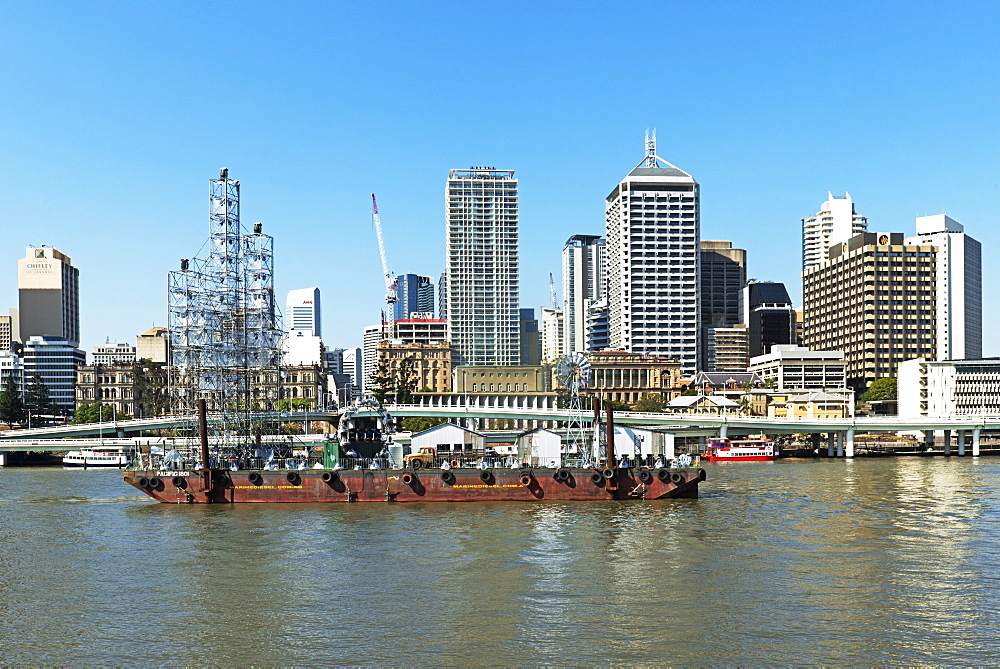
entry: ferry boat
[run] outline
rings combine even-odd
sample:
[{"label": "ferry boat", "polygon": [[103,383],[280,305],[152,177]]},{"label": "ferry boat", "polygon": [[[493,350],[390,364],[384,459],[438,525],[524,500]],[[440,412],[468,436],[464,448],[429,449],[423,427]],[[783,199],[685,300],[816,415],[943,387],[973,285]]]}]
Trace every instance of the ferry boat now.
[{"label": "ferry boat", "polygon": [[129,456],[121,449],[82,449],[68,452],[63,458],[63,466],[76,468],[107,467],[123,468],[129,464]]},{"label": "ferry boat", "polygon": [[705,460],[726,462],[733,461],[768,461],[777,459],[779,455],[779,450],[773,440],[762,439],[731,440],[724,438],[709,438],[707,445],[707,450],[702,456]]}]

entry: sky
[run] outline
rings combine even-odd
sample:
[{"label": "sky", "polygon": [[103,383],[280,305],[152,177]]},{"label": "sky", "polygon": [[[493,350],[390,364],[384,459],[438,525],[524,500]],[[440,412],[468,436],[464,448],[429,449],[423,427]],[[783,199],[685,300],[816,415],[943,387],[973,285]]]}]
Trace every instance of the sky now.
[{"label": "sky", "polygon": [[701,183],[701,238],[729,240],[748,251],[748,277],[784,282],[800,307],[801,219],[816,213],[828,195],[849,193],[872,231],[913,233],[914,217],[946,212],[984,245],[984,356],[1000,356],[1000,312],[989,288],[999,282],[997,208],[1000,192],[1000,43],[995,36],[1000,3],[972,2],[598,2],[472,3],[422,2],[15,2],[0,0],[0,314],[17,305],[17,261],[29,246],[51,245],[70,255],[80,274],[82,348],[133,339],[153,325],[166,325],[166,276],[183,259],[202,255],[208,234],[208,183],[224,165],[241,184],[243,225],[259,221],[275,241],[276,294],[317,285],[322,291],[324,343],[331,347],[361,346],[363,327],[378,323],[385,293],[371,211],[371,193],[377,194],[391,272],[439,276],[444,266],[444,187],[449,170],[481,165],[515,170],[520,192],[521,304],[537,308],[549,304],[549,272],[559,284],[561,247],[573,234],[604,234],[604,197],[644,156],[644,131],[656,128],[659,155]]}]

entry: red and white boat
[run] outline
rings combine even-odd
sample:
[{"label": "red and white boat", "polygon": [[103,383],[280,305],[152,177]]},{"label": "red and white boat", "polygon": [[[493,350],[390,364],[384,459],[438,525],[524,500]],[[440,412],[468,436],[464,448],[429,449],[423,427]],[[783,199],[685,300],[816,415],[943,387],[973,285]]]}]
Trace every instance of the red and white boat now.
[{"label": "red and white boat", "polygon": [[779,451],[773,440],[763,439],[731,440],[724,438],[708,438],[707,443],[707,450],[702,456],[705,460],[714,461],[768,461],[778,459]]}]

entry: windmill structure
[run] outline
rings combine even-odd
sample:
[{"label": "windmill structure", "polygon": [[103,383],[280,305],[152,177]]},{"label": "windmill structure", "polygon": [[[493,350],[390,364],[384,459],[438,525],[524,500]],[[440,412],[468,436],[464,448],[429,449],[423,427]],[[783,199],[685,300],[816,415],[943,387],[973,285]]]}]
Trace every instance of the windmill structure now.
[{"label": "windmill structure", "polygon": [[591,378],[591,366],[589,360],[581,353],[577,352],[561,356],[556,364],[556,377],[561,387],[567,389],[570,415],[565,438],[563,455],[564,463],[569,454],[574,453],[581,459],[580,466],[590,466],[592,459],[592,434],[584,425],[584,416],[580,401],[580,391],[589,385]]}]

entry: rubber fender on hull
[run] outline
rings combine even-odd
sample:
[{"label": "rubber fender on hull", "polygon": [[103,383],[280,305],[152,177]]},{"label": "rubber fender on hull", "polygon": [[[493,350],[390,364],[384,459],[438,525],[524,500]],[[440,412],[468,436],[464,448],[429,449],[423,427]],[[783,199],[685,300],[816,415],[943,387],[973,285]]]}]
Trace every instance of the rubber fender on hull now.
[{"label": "rubber fender on hull", "polygon": [[684,475],[679,472],[672,472],[670,475],[670,482],[675,484],[679,484],[684,483],[685,479]]},{"label": "rubber fender on hull", "polygon": [[337,472],[331,471],[326,471],[321,476],[321,480],[326,483],[330,483],[335,482],[340,478]]},{"label": "rubber fender on hull", "polygon": [[525,486],[530,485],[532,478],[529,474],[522,474],[519,479],[521,484]]},{"label": "rubber fender on hull", "polygon": [[454,474],[450,471],[443,471],[440,476],[441,480],[448,485],[454,485],[456,478]]},{"label": "rubber fender on hull", "polygon": [[482,470],[479,475],[481,481],[486,484],[491,484],[494,478],[492,471],[488,470]]},{"label": "rubber fender on hull", "polygon": [[405,473],[402,477],[402,482],[406,485],[413,485],[417,480],[417,476],[412,473]]},{"label": "rubber fender on hull", "polygon": [[148,486],[150,490],[158,490],[162,489],[163,485],[162,480],[156,477],[152,477],[148,479]]},{"label": "rubber fender on hull", "polygon": [[705,481],[707,477],[707,473],[705,469],[700,469],[699,472],[698,477],[700,481]]},{"label": "rubber fender on hull", "polygon": [[565,482],[570,479],[571,475],[570,471],[567,469],[561,468],[554,473],[553,478],[558,482]]},{"label": "rubber fender on hull", "polygon": [[258,472],[253,472],[249,474],[248,479],[250,483],[256,486],[262,485],[264,481],[263,476]]},{"label": "rubber fender on hull", "polygon": [[661,481],[665,483],[670,480],[670,472],[665,469],[660,469],[657,473],[657,477]]},{"label": "rubber fender on hull", "polygon": [[651,482],[654,478],[653,474],[648,470],[641,470],[638,475],[640,482],[647,484]]},{"label": "rubber fender on hull", "polygon": [[183,489],[187,487],[187,482],[185,478],[181,477],[174,477],[172,480],[173,485],[179,489]]},{"label": "rubber fender on hull", "polygon": [[298,473],[293,471],[294,472],[288,472],[285,477],[287,482],[293,485],[299,485],[301,482],[301,478]]},{"label": "rubber fender on hull", "polygon": [[602,472],[603,477],[606,479],[610,479],[614,478],[615,474],[615,469],[611,468],[605,468]]},{"label": "rubber fender on hull", "polygon": [[594,484],[597,485],[601,484],[605,479],[602,472],[595,472],[591,475],[591,479]]},{"label": "rubber fender on hull", "polygon": [[137,482],[140,487],[144,488],[148,488],[149,486],[149,479],[146,477],[140,477]]}]

